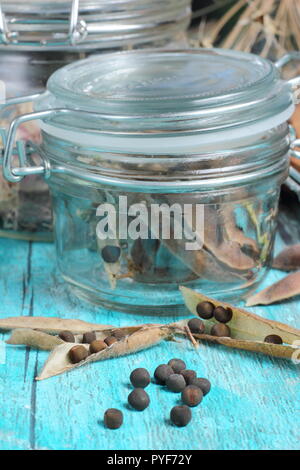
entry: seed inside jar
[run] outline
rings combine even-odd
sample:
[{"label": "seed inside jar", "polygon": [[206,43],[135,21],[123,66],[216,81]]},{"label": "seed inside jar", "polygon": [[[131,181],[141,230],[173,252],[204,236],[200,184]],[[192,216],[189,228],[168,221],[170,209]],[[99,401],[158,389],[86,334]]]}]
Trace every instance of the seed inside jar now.
[{"label": "seed inside jar", "polygon": [[117,338],[113,336],[109,336],[105,338],[104,341],[108,346],[110,346],[115,343],[118,342]]},{"label": "seed inside jar", "polygon": [[118,261],[120,257],[121,253],[121,251],[120,247],[111,245],[107,245],[102,249],[101,254],[104,261],[104,262],[109,263],[114,263]]},{"label": "seed inside jar", "polygon": [[80,345],[78,345],[71,348],[68,354],[69,360],[74,364],[78,363],[86,359],[87,358],[89,354],[87,350],[84,346]]},{"label": "seed inside jar", "polygon": [[94,354],[99,352],[107,348],[108,347],[106,343],[104,341],[100,340],[95,340],[90,343],[90,347],[89,348],[90,354]]},{"label": "seed inside jar", "polygon": [[116,429],[120,428],[123,423],[123,414],[120,410],[113,408],[109,408],[111,409],[106,410],[104,416],[104,422],[106,427],[110,429]]},{"label": "seed inside jar", "polygon": [[225,323],[229,323],[227,322],[231,321],[233,314],[232,310],[229,308],[225,308],[221,306],[219,306],[215,308],[213,313],[215,318],[218,322]]},{"label": "seed inside jar", "polygon": [[274,335],[269,335],[265,337],[264,342],[269,343],[276,344],[280,345],[284,343],[283,342],[282,338],[278,335],[272,334]]},{"label": "seed inside jar", "polygon": [[89,344],[96,340],[96,333],[94,332],[87,332],[85,333],[84,333],[83,337],[82,342],[86,344]]},{"label": "seed inside jar", "polygon": [[76,341],[74,336],[72,332],[66,330],[59,333],[59,338],[66,342],[75,343]]},{"label": "seed inside jar", "polygon": [[199,334],[203,334],[205,331],[205,326],[203,322],[198,318],[194,318],[190,320],[189,320],[188,324],[189,330],[190,328],[191,333]]},{"label": "seed inside jar", "polygon": [[212,303],[208,301],[204,301],[197,304],[199,305],[196,306],[196,310],[199,316],[204,319],[209,319],[213,317],[214,306],[213,303]]},{"label": "seed inside jar", "polygon": [[230,329],[226,324],[222,323],[217,323],[219,324],[215,324],[211,329],[211,335],[219,337],[230,337],[231,335],[231,331]]}]

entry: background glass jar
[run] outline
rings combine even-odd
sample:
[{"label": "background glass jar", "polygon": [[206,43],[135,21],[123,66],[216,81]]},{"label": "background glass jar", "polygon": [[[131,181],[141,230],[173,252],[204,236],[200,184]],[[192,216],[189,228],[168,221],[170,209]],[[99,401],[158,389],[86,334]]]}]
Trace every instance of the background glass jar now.
[{"label": "background glass jar", "polygon": [[[184,33],[189,23],[191,0],[167,0],[163,2],[159,0],[113,0],[109,2],[98,0],[54,0],[47,2],[40,0],[32,0],[28,2],[21,0],[0,1],[0,78],[6,87],[6,96],[11,99],[3,106],[0,116],[0,126],[7,130],[7,123],[17,116],[32,111],[32,101],[31,97],[44,90],[48,77],[57,69],[75,60],[81,59],[97,51],[106,52],[145,47],[157,47],[177,45],[184,43]],[[13,185],[0,178],[0,235],[22,238],[42,240],[51,240],[52,218],[49,191],[47,186],[39,175],[33,175],[19,185]],[[39,127],[30,122],[21,126],[18,133],[18,137],[38,144],[40,139]],[[32,154],[37,164],[39,156]]]},{"label": "background glass jar", "polygon": [[[17,181],[30,173],[44,173],[52,193],[55,219],[55,233],[59,268],[64,278],[78,296],[112,308],[143,313],[147,308],[160,314],[170,310],[180,310],[183,301],[177,287],[182,284],[214,296],[236,300],[256,287],[266,271],[272,254],[280,185],[287,176],[290,139],[287,121],[294,109],[292,84],[282,80],[276,67],[268,61],[249,54],[218,50],[191,50],[187,51],[140,51],[95,57],[65,67],[54,74],[47,83],[47,92],[36,101],[35,114],[21,117],[13,125],[8,136],[4,162],[4,175],[10,181]],[[39,149],[43,162],[40,167],[12,166],[11,157],[17,126],[34,118],[41,120],[42,139]],[[110,209],[118,216],[116,224],[110,224],[105,218]],[[163,216],[148,218],[154,206],[160,209],[164,206]],[[100,224],[108,229],[108,239],[99,236]],[[165,223],[171,230],[165,237],[161,229]],[[193,249],[187,249],[187,243],[201,240]],[[175,236],[178,221],[184,233]],[[119,232],[122,224],[129,233]],[[186,205],[191,212],[182,214]],[[134,236],[139,230],[144,234],[139,237]],[[199,208],[199,219],[194,218]]]}]

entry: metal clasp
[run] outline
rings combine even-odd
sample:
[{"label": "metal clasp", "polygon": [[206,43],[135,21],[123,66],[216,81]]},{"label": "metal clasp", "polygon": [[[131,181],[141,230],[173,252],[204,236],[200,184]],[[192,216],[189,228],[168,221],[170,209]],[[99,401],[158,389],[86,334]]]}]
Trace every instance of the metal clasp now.
[{"label": "metal clasp", "polygon": [[[0,38],[3,44],[17,44],[22,45],[22,40],[19,31],[15,30],[15,31],[10,30],[9,25],[12,24],[18,25],[22,31],[22,26],[32,25],[32,32],[41,31],[46,31],[50,33],[52,38],[51,41],[42,39],[38,41],[26,41],[25,45],[60,46],[65,46],[69,45],[73,46],[77,44],[87,36],[87,26],[84,20],[79,18],[79,4],[80,0],[72,0],[70,13],[68,20],[42,19],[39,24],[35,19],[30,20],[28,17],[24,20],[14,18],[10,20],[7,20],[0,2]],[[62,30],[62,25],[67,25],[66,32]],[[62,35],[66,36],[65,40],[61,40]]]}]

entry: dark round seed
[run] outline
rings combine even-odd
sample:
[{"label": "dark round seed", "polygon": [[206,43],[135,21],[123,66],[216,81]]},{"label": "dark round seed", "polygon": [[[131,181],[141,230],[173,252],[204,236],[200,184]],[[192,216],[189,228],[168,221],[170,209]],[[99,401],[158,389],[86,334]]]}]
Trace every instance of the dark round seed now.
[{"label": "dark round seed", "polygon": [[78,345],[71,348],[68,354],[68,356],[71,362],[74,364],[78,363],[84,360],[88,357],[89,354],[87,349],[83,346],[82,345]]},{"label": "dark round seed", "polygon": [[104,341],[100,340],[95,340],[93,341],[92,341],[89,348],[90,354],[94,354],[99,352],[107,348],[108,347],[106,343]]},{"label": "dark round seed", "polygon": [[119,329],[112,331],[112,336],[113,336],[118,340],[120,340],[126,337],[127,335],[125,331],[124,333],[124,330]]},{"label": "dark round seed", "polygon": [[198,387],[194,385],[188,385],[182,392],[181,396],[183,403],[191,407],[197,406],[202,400],[203,396],[203,394],[202,390]]},{"label": "dark round seed", "polygon": [[268,343],[277,344],[283,344],[283,341],[281,337],[277,335],[269,335],[265,337],[264,342]]},{"label": "dark round seed", "polygon": [[202,334],[203,334],[205,330],[205,326],[203,322],[203,321],[198,318],[194,318],[190,320],[189,320],[188,324],[189,330],[190,328],[191,333]]},{"label": "dark round seed", "polygon": [[174,372],[171,366],[166,364],[160,364],[156,369],[154,373],[154,376],[158,384],[165,385],[167,378],[172,374],[174,374]]},{"label": "dark round seed", "polygon": [[102,249],[101,254],[104,261],[104,262],[109,263],[114,263],[118,261],[120,257],[121,253],[121,251],[120,247],[111,245],[107,245],[109,246],[106,246]]},{"label": "dark round seed", "polygon": [[215,324],[211,329],[211,335],[221,337],[230,337],[231,333],[230,329],[226,324],[222,323],[217,323],[219,324]]},{"label": "dark round seed", "polygon": [[63,331],[59,334],[59,338],[66,342],[75,343],[75,338],[72,332],[65,330],[67,331]]},{"label": "dark round seed", "polygon": [[215,318],[218,322],[224,323],[228,323],[232,318],[233,314],[232,310],[229,308],[225,309],[224,307],[220,306],[219,306],[215,308],[213,313]]},{"label": "dark round seed", "polygon": [[86,344],[89,344],[96,340],[96,333],[94,332],[87,332],[85,333],[84,333],[83,337],[82,342]]},{"label": "dark round seed", "polygon": [[209,380],[204,378],[196,378],[191,381],[190,385],[193,385],[198,387],[201,389],[204,396],[208,394],[211,388],[211,384]]},{"label": "dark round seed", "polygon": [[183,427],[187,425],[191,420],[192,416],[191,411],[189,407],[185,405],[181,405],[183,406],[177,406],[173,407],[170,413],[170,419],[172,423],[179,427]]},{"label": "dark round seed", "polygon": [[150,400],[149,396],[145,391],[143,388],[136,388],[129,394],[128,399],[128,403],[135,409],[139,411],[143,411],[145,409],[149,406]]},{"label": "dark round seed", "polygon": [[186,382],[187,385],[190,385],[191,381],[196,378],[196,371],[187,369],[180,372],[180,373],[184,378]]},{"label": "dark round seed", "polygon": [[106,427],[110,429],[116,429],[120,428],[123,423],[123,414],[120,410],[112,408],[106,410],[104,416],[104,422]]},{"label": "dark round seed", "polygon": [[104,341],[108,346],[110,346],[116,342],[118,341],[116,337],[112,336],[109,336],[105,338]]},{"label": "dark round seed", "polygon": [[184,361],[180,359],[174,358],[175,359],[171,359],[168,363],[169,366],[172,367],[173,370],[175,374],[177,374],[181,372],[182,370],[186,369],[186,365]]},{"label": "dark round seed", "polygon": [[213,303],[206,301],[204,301],[197,304],[196,310],[199,316],[204,319],[209,319],[213,317],[214,306]]},{"label": "dark round seed", "polygon": [[133,370],[130,375],[130,380],[133,386],[137,388],[143,388],[147,387],[150,383],[151,380],[149,372],[144,368],[138,368],[134,370]]},{"label": "dark round seed", "polygon": [[166,385],[169,390],[178,393],[182,391],[183,391],[186,386],[186,383],[184,377],[180,374],[172,374],[167,378],[166,383]]}]

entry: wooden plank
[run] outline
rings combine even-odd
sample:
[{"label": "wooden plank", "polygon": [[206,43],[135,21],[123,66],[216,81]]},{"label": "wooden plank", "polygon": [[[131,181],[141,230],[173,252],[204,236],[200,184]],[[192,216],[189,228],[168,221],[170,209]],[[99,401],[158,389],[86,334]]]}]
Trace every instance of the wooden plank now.
[{"label": "wooden plank", "polygon": [[[7,363],[0,366],[0,395],[8,398],[0,404],[0,449],[30,449],[179,449],[299,449],[298,429],[299,425],[299,366],[279,360],[226,349],[219,346],[201,345],[196,352],[188,342],[165,343],[145,352],[88,366],[65,375],[37,383],[32,379],[48,355],[44,352],[26,351],[22,348],[7,348]],[[31,255],[29,243],[0,240],[1,265],[0,294],[5,306],[0,316],[26,314],[77,317],[85,320],[125,325],[158,320],[155,316],[142,317],[107,311],[74,299],[68,292],[65,285],[57,276],[53,245],[33,244]],[[192,410],[193,420],[187,428],[179,429],[170,425],[168,418],[170,409],[180,401],[178,396],[152,383],[148,388],[152,405],[142,413],[127,409],[127,396],[131,389],[127,380],[131,371],[134,367],[145,367],[152,372],[159,363],[165,362],[174,357],[183,357],[190,368],[195,368],[200,376],[207,376],[212,381],[212,390],[200,406]],[[288,322],[299,328],[299,298],[270,307],[255,307],[252,311],[270,318]],[[102,421],[103,412],[109,407],[119,407],[124,411],[125,423],[121,429],[114,431],[104,429]],[[272,271],[264,281],[264,286],[282,277],[283,273]],[[174,319],[167,317],[159,320],[167,322]],[[278,239],[278,248],[283,243]]]}]

